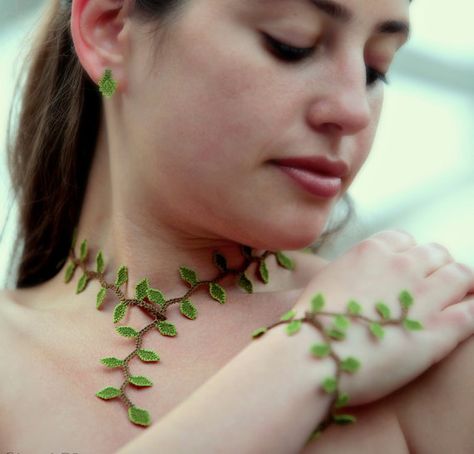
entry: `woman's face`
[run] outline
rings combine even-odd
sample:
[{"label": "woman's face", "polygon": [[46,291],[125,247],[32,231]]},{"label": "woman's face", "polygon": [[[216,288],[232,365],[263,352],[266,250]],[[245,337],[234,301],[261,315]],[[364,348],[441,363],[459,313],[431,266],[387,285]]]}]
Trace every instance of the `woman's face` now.
[{"label": "woman's face", "polygon": [[[149,27],[134,21],[130,23],[130,51],[126,61],[126,81],[120,94],[124,127],[119,131],[123,152],[121,158],[123,177],[131,184],[123,185],[128,197],[136,199],[161,222],[191,238],[228,239],[263,249],[296,249],[308,245],[320,235],[335,203],[348,188],[366,159],[372,145],[382,107],[384,88],[382,81],[376,81],[371,69],[368,80],[366,66],[385,74],[405,38],[402,34],[375,33],[376,24],[389,20],[408,20],[409,0],[337,0],[355,16],[350,22],[340,22],[312,3],[331,3],[308,0],[189,0],[182,17],[171,27],[163,42],[144,33]],[[346,162],[349,171],[336,198],[329,199],[314,196],[303,189],[271,162],[276,159],[319,155]],[[294,47],[315,47],[314,53],[299,61],[287,62],[279,59],[264,38],[265,34]]]}]

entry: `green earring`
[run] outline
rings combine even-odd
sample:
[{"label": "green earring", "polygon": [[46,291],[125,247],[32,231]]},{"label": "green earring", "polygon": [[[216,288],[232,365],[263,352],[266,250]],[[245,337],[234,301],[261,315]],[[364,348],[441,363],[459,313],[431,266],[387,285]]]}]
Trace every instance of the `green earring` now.
[{"label": "green earring", "polygon": [[105,72],[102,78],[99,82],[99,87],[100,91],[103,95],[104,96],[109,98],[112,97],[116,90],[117,86],[117,81],[113,80],[112,73],[111,69],[105,69]]}]

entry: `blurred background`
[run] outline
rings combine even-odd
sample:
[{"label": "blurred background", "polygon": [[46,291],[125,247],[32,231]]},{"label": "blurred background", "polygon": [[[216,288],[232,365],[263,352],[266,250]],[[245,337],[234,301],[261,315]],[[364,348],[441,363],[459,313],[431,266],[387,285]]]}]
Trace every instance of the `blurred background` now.
[{"label": "blurred background", "polygon": [[[398,54],[388,76],[390,84],[386,88],[385,101],[379,128],[371,155],[349,191],[355,203],[355,216],[340,233],[321,248],[319,254],[329,259],[336,257],[352,245],[378,231],[393,228],[402,228],[413,234],[419,243],[434,241],[446,245],[456,260],[474,267],[474,35],[472,24],[474,5],[471,0],[452,0],[448,2],[437,0],[416,0],[411,7],[412,36],[409,42]],[[30,34],[38,22],[45,0],[0,0],[0,287],[12,287],[12,282],[6,280],[15,232],[17,210],[12,199],[5,162],[5,147],[8,116],[14,91],[14,85],[25,52],[29,46]],[[343,215],[343,209],[334,213]]]}]

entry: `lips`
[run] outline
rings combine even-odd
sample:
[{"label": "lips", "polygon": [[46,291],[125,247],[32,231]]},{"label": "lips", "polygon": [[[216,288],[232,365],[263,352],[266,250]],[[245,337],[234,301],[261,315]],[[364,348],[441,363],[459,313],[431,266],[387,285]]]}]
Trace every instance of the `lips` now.
[{"label": "lips", "polygon": [[348,175],[349,171],[348,165],[343,161],[332,161],[323,156],[313,156],[311,157],[296,157],[273,160],[272,162],[280,166],[289,167],[304,170],[321,175],[342,178]]},{"label": "lips", "polygon": [[342,188],[341,178],[346,176],[349,172],[348,165],[342,161],[331,161],[322,156],[315,156],[313,157],[299,157],[274,160],[271,163],[275,165],[294,181],[301,188],[317,197],[328,198],[332,198],[338,195]]}]

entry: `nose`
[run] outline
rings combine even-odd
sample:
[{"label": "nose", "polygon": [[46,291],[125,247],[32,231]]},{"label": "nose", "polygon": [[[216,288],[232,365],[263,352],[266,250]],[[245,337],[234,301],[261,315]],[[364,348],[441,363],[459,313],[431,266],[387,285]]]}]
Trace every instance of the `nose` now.
[{"label": "nose", "polygon": [[328,67],[323,80],[316,80],[313,98],[308,110],[308,121],[313,128],[320,132],[331,132],[343,135],[353,135],[366,128],[370,122],[372,113],[369,98],[369,89],[366,85],[366,71],[363,63],[353,61],[350,65],[346,64],[338,69]]}]

